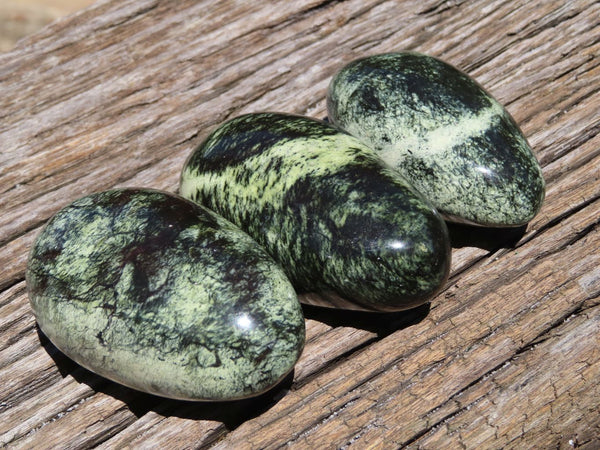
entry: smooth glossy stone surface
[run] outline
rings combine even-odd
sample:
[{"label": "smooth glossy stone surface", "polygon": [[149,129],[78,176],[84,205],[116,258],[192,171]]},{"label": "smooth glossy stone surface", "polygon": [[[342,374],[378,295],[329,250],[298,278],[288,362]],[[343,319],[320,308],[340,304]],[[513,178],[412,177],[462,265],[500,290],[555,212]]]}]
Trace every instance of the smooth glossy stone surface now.
[{"label": "smooth glossy stone surface", "polygon": [[30,254],[27,273],[27,284],[30,300],[40,328],[61,351],[83,366],[110,379],[139,390],[166,397],[190,400],[228,400],[256,395],[270,388],[291,371],[304,345],[304,318],[294,290],[283,272],[249,236],[221,217],[181,197],[153,190],[121,189],[94,194],[76,201],[58,212],[48,223],[38,237]]},{"label": "smooth glossy stone surface", "polygon": [[388,168],[376,154],[354,138],[321,121],[284,114],[261,113],[241,116],[226,123],[212,133],[190,156],[182,172],[180,193],[217,211],[253,236],[281,265],[300,292],[317,292],[321,295],[301,297],[301,301],[327,306],[384,311],[406,309],[423,303],[438,291],[448,276],[450,253],[446,226],[437,212],[396,173]]},{"label": "smooth glossy stone surface", "polygon": [[525,138],[508,112],[475,81],[457,69],[437,59],[417,53],[392,53],[372,56],[352,62],[337,73],[330,83],[327,100],[329,117],[332,123],[355,136],[372,148],[389,164],[396,169],[407,179],[449,220],[473,224],[498,227],[523,225],[533,218],[540,208],[544,197],[544,181],[540,167]]}]

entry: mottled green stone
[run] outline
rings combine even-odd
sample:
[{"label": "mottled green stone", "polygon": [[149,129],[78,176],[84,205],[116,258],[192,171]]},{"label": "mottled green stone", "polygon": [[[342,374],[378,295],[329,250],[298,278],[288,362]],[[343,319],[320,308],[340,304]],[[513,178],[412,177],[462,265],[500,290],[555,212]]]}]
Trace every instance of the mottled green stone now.
[{"label": "mottled green stone", "polygon": [[416,53],[391,53],[371,56],[352,62],[338,72],[330,83],[327,102],[329,118],[337,126],[353,135],[377,151],[380,156],[408,180],[449,220],[485,226],[503,227],[524,225],[540,210],[544,195],[544,181],[540,167],[528,143],[509,113],[475,81],[459,70],[435,58]]},{"label": "mottled green stone", "polygon": [[83,366],[110,379],[139,390],[166,397],[190,400],[229,400],[256,395],[277,384],[293,367],[304,345],[304,319],[295,291],[283,272],[251,238],[229,222],[204,208],[178,196],[154,190],[120,189],[94,194],[80,199],[61,210],[50,220],[38,237],[31,251],[27,271],[27,284],[30,300],[40,328],[61,351]]},{"label": "mottled green stone", "polygon": [[182,172],[180,194],[207,206],[235,223],[257,240],[281,265],[300,292],[319,292],[321,296],[304,296],[301,300],[327,306],[386,311],[407,309],[423,303],[436,293],[447,278],[450,261],[447,227],[439,215],[408,183],[392,170],[371,150],[354,138],[321,121],[299,116],[271,113],[247,114],[231,120],[214,131],[190,156]]}]

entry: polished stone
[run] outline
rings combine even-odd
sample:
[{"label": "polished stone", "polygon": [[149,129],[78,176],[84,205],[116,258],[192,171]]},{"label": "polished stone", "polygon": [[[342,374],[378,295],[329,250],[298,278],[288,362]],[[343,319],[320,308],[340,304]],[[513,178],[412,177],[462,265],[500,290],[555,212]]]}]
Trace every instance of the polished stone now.
[{"label": "polished stone", "polygon": [[471,78],[457,69],[437,59],[417,53],[392,53],[371,56],[352,62],[338,72],[330,83],[327,102],[330,121],[377,151],[380,156],[407,179],[449,220],[491,227],[521,226],[531,220],[540,209],[544,196],[544,181],[540,167],[524,136],[505,108]]},{"label": "polished stone", "polygon": [[450,252],[446,226],[437,212],[403,179],[393,171],[371,150],[354,138],[321,121],[299,116],[271,113],[247,114],[231,120],[215,130],[189,157],[182,172],[180,194],[207,206],[235,223],[252,236],[279,262],[300,292],[319,292],[319,296],[301,296],[301,300],[322,305],[358,309],[387,311],[407,309],[423,303],[436,293],[447,278],[450,261]]},{"label": "polished stone", "polygon": [[30,254],[27,272],[28,294],[40,328],[61,351],[86,368],[129,387],[161,396],[189,400],[228,400],[258,395],[273,386],[292,370],[304,344],[304,319],[295,291],[283,272],[251,238],[229,222],[200,206],[175,195],[147,189],[120,189],[95,194],[79,199],[57,213],[38,236]]}]

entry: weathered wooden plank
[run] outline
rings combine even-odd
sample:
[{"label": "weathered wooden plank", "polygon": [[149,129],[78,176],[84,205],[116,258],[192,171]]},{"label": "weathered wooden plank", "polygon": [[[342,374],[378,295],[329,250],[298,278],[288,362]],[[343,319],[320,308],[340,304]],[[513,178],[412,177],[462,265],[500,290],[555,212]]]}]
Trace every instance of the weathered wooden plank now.
[{"label": "weathered wooden plank", "polygon": [[[585,380],[596,379],[600,373],[598,346],[598,332],[600,328],[600,308],[596,306],[567,318],[558,326],[483,380],[454,397],[451,405],[446,405],[435,412],[437,426],[411,444],[416,447],[436,448],[449,445],[463,445],[467,447],[496,446],[516,448],[527,446],[545,446],[549,440],[560,441],[563,447],[576,447],[597,443],[597,437],[600,433],[599,424],[591,426],[588,417],[596,414],[599,385],[590,386]],[[532,376],[532,370],[538,372],[541,376]],[[557,403],[564,405],[557,411],[555,407]]]},{"label": "weathered wooden plank", "polygon": [[[284,9],[276,3],[131,0],[121,2],[105,1],[22,42],[13,52],[0,56],[0,259],[0,379],[0,442],[15,447],[199,447],[277,447],[286,443],[297,447],[356,446],[490,447],[594,445],[599,442],[598,334],[600,177],[600,4],[590,0],[537,2],[489,0],[463,2],[415,1],[289,1]],[[324,94],[330,76],[341,64],[366,53],[412,48],[441,57],[469,71],[504,103],[522,126],[543,165],[548,184],[546,204],[524,234],[456,227],[453,231],[453,274],[445,290],[432,301],[431,308],[413,316],[337,314],[307,307],[307,346],[292,379],[260,400],[227,404],[191,404],[160,399],[119,387],[71,363],[49,346],[42,348],[27,301],[23,280],[27,252],[40,226],[53,212],[78,196],[113,186],[134,185],[176,190],[179,169],[192,148],[221,120],[248,111],[275,110],[325,116]]]}]

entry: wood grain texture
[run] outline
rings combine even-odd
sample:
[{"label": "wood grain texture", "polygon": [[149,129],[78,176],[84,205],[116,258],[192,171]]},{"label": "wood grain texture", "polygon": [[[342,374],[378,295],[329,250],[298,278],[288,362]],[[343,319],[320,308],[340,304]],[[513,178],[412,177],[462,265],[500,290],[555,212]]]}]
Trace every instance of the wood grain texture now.
[{"label": "wood grain texture", "polygon": [[[108,0],[54,23],[0,57],[0,444],[12,448],[275,448],[287,445],[296,448],[599,448],[600,436],[600,2],[589,0],[378,1],[374,0],[263,2],[223,1]],[[165,400],[130,390],[90,373],[62,356],[37,330],[25,290],[24,273],[28,250],[41,226],[54,212],[80,196],[115,186],[143,186],[175,191],[181,166],[192,149],[220,122],[246,112],[270,110],[325,117],[325,91],[331,75],[348,61],[371,53],[411,49],[437,56],[469,72],[505,105],[521,126],[542,165],[548,186],[545,207],[526,229],[501,231],[452,226],[453,262],[450,282],[429,306],[407,313],[374,315],[306,308],[308,344],[292,376],[276,389],[257,399],[231,403],[199,404]]]}]

